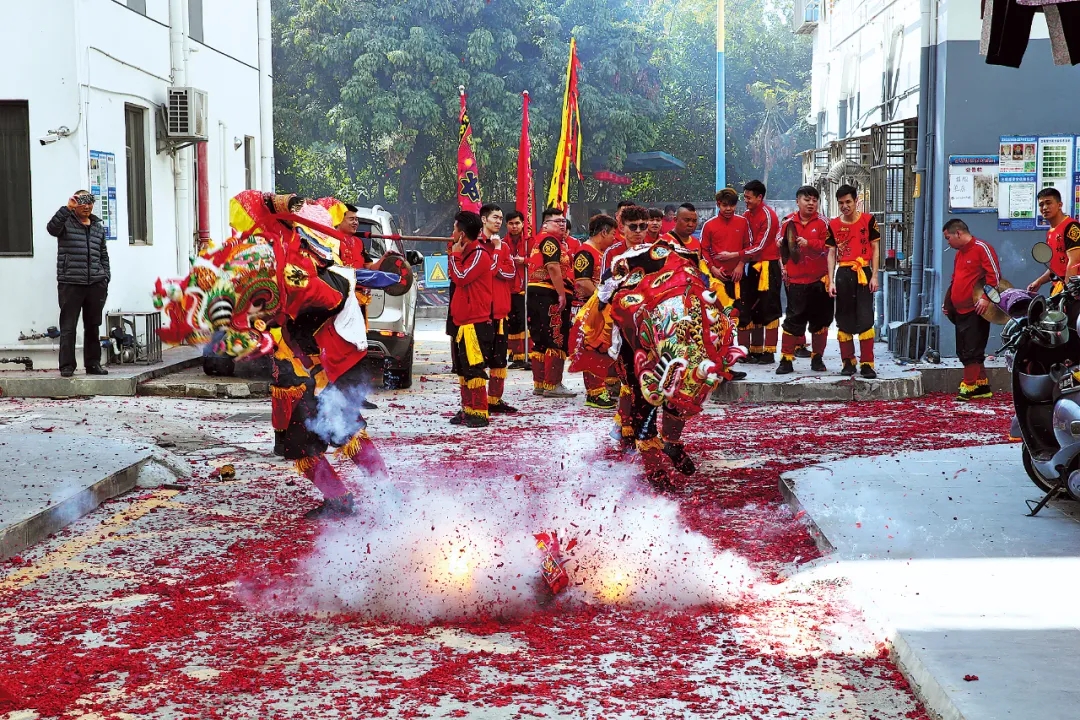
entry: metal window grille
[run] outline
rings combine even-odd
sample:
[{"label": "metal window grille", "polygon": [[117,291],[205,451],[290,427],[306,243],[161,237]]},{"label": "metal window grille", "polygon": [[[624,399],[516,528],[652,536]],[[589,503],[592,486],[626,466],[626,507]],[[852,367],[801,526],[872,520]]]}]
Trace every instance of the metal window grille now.
[{"label": "metal window grille", "polygon": [[33,245],[29,120],[28,101],[0,101],[0,256],[33,256]]},{"label": "metal window grille", "polygon": [[[915,162],[917,139],[917,120],[910,119],[872,127],[871,132],[872,146],[869,211],[874,214],[882,234],[882,252],[887,260],[883,265],[886,269],[909,272],[913,242]],[[895,263],[890,260],[894,254],[897,259]]]}]

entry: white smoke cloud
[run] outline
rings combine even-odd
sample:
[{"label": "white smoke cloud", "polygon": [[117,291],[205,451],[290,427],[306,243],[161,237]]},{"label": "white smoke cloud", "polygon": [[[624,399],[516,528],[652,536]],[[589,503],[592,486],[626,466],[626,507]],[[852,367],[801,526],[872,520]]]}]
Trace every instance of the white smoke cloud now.
[{"label": "white smoke cloud", "polygon": [[343,390],[335,384],[322,389],[317,398],[317,415],[306,422],[306,427],[334,446],[344,445],[358,431],[366,425],[358,421],[359,411],[365,398],[369,393],[369,388],[362,385],[345,386]]},{"label": "white smoke cloud", "polygon": [[537,481],[506,476],[487,478],[433,477],[362,482],[358,516],[326,524],[300,574],[303,579],[290,588],[274,588],[275,603],[307,611],[349,611],[397,621],[417,622],[491,616],[507,617],[527,613],[551,598],[540,576],[541,553],[535,546],[534,533],[557,530],[564,549],[571,538],[578,542],[571,552],[562,554],[572,583],[556,602],[618,604],[636,608],[675,608],[732,601],[751,587],[757,576],[742,557],[715,549],[708,538],[691,530],[680,520],[678,503],[656,494],[635,476],[639,469],[606,461],[582,459],[595,453],[598,436],[570,437],[563,458],[550,458],[550,468],[535,468]]}]

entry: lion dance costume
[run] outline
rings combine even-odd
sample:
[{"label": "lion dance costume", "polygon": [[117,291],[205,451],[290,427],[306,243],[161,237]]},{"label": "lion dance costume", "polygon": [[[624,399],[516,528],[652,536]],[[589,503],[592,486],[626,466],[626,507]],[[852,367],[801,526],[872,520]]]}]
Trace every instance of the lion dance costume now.
[{"label": "lion dance costume", "polygon": [[355,499],[325,454],[331,445],[337,448],[336,454],[375,476],[387,473],[383,459],[368,435],[365,420],[359,412],[361,369],[367,346],[365,321],[356,295],[366,288],[386,288],[406,280],[403,275],[363,269],[363,239],[341,234],[332,227],[337,200],[306,201],[295,197],[244,191],[230,202],[230,221],[236,234],[219,248],[203,251],[194,261],[191,273],[181,281],[158,282],[154,293],[156,306],[163,308],[169,324],[159,332],[166,343],[204,346],[207,352],[240,360],[273,354],[275,362],[272,423],[281,436],[285,458],[295,461],[297,470],[321,491],[325,501],[313,514],[350,514]]},{"label": "lion dance costume", "polygon": [[746,351],[733,343],[735,328],[730,309],[732,304],[720,285],[703,269],[697,256],[662,240],[627,251],[614,261],[611,275],[579,312],[572,331],[571,371],[604,372],[614,358],[624,384],[615,421],[625,445],[637,448],[651,483],[669,487],[665,456],[681,474],[691,475],[697,469],[685,451],[681,438],[687,420],[700,412],[710,392],[729,376],[729,369]]}]

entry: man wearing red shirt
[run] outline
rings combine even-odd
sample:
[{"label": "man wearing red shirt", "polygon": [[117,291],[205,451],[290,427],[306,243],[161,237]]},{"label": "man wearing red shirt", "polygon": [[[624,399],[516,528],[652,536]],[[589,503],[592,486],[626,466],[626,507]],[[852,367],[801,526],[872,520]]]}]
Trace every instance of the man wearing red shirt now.
[{"label": "man wearing red shirt", "polygon": [[487,204],[481,208],[480,214],[483,224],[482,236],[490,243],[493,254],[492,279],[492,317],[493,339],[488,355],[489,380],[488,387],[488,414],[503,414],[516,413],[517,409],[501,400],[505,389],[508,348],[507,321],[511,308],[513,284],[515,280],[515,268],[508,244],[502,241],[498,233],[501,229],[503,216],[501,209],[495,204]]},{"label": "man wearing red shirt", "polygon": [[448,263],[449,274],[455,285],[455,292],[450,304],[450,316],[456,331],[453,346],[461,391],[463,423],[470,428],[486,427],[488,423],[487,359],[484,353],[489,352],[493,341],[492,314],[492,270],[494,259],[492,247],[480,237],[483,226],[480,216],[470,211],[461,211],[455,217],[455,225]]},{"label": "man wearing red shirt", "polygon": [[992,398],[992,396],[984,366],[986,344],[989,338],[990,324],[983,316],[990,307],[989,299],[983,295],[976,304],[973,299],[973,291],[986,285],[996,287],[1000,281],[1000,265],[995,251],[987,242],[973,237],[964,221],[954,218],[944,224],[943,235],[949,246],[956,251],[952,280],[945,296],[943,311],[954,324],[957,354],[964,367],[964,373],[959,390],[958,399],[964,401]]},{"label": "man wearing red shirt", "polygon": [[512,284],[511,307],[507,320],[508,350],[511,362],[508,369],[527,369],[526,338],[526,262],[529,254],[528,237],[531,233],[531,228],[525,229],[523,212],[514,210],[506,216],[507,235],[503,242],[508,246],[515,268],[515,278]]},{"label": "man wearing red shirt", "polygon": [[661,235],[665,235],[674,229],[676,219],[677,209],[674,205],[665,205],[663,212],[663,221],[660,230]]},{"label": "man wearing red shirt", "polygon": [[[601,282],[601,263],[603,252],[614,242],[617,225],[615,219],[607,215],[597,214],[590,219],[589,229],[590,237],[588,241],[582,244],[573,261],[573,269],[576,294],[581,304],[587,302],[598,289]],[[610,371],[602,375],[585,370],[583,375],[586,391],[586,407],[601,409],[614,409],[618,402],[607,393],[607,378],[611,375]]]},{"label": "man wearing red shirt", "polygon": [[1042,285],[1053,279],[1051,297],[1064,290],[1064,283],[1070,278],[1078,274],[1077,268],[1080,264],[1080,223],[1064,214],[1060,192],[1055,187],[1044,188],[1038,195],[1038,204],[1040,213],[1050,226],[1046,236],[1046,242],[1051,248],[1054,254],[1046,271],[1028,286],[1028,291],[1037,292]]},{"label": "man wearing red shirt", "polygon": [[571,258],[565,240],[567,231],[564,213],[554,207],[543,211],[541,233],[533,244],[529,258],[527,323],[533,347],[530,353],[534,383],[534,394],[549,397],[566,398],[578,395],[563,385],[563,375],[568,349],[568,341],[571,324],[571,299],[573,292]]},{"label": "man wearing red shirt", "polygon": [[779,251],[780,223],[775,211],[765,203],[766,187],[760,180],[753,180],[744,185],[743,196],[747,209],[744,215],[749,224],[753,242],[747,253],[750,262],[745,290],[748,295],[749,328],[751,333],[748,363],[770,365],[774,363],[779,337],[779,319],[782,314],[781,292],[782,276]]},{"label": "man wearing red shirt", "polygon": [[615,233],[615,239],[611,246],[603,253],[601,268],[601,276],[606,275],[610,270],[612,264],[617,257],[629,249],[628,243],[622,228],[623,223],[622,214],[627,207],[636,207],[634,202],[626,200],[618,201],[615,217],[616,223],[618,223]]},{"label": "man wearing red shirt", "polygon": [[657,208],[650,208],[648,211],[648,219],[647,242],[652,243],[657,241],[660,237],[664,219],[664,215],[662,211]]},{"label": "man wearing red shirt", "polygon": [[684,203],[677,209],[674,225],[670,231],[662,236],[676,243],[687,250],[700,254],[701,250],[700,240],[692,236],[697,227],[698,217],[696,209],[691,203]]},{"label": "man wearing red shirt", "polygon": [[784,265],[788,301],[787,312],[782,327],[781,358],[775,373],[781,375],[794,372],[793,361],[797,342],[804,337],[807,330],[811,332],[811,370],[821,372],[827,370],[822,357],[826,346],[828,329],[833,320],[834,302],[828,291],[827,242],[831,235],[828,220],[818,213],[820,194],[814,186],[803,186],[796,191],[798,211],[785,218],[781,226],[781,255]]},{"label": "man wearing red shirt", "polygon": [[742,293],[745,264],[748,249],[753,245],[749,223],[745,217],[735,214],[738,197],[733,189],[725,188],[716,193],[716,201],[719,212],[715,217],[707,221],[702,228],[700,245],[702,253],[712,275],[723,283],[727,295],[734,299],[734,307],[737,312],[738,342],[744,346],[750,346],[749,315]]},{"label": "man wearing red shirt", "polygon": [[850,185],[843,185],[835,192],[841,215],[830,220],[831,237],[827,241],[830,296],[835,298],[835,317],[838,329],[838,337],[843,365],[841,375],[853,376],[856,371],[854,339],[859,338],[860,373],[863,378],[872,379],[878,377],[874,368],[874,294],[878,288],[879,243],[880,235],[874,216],[857,210],[857,189]]}]

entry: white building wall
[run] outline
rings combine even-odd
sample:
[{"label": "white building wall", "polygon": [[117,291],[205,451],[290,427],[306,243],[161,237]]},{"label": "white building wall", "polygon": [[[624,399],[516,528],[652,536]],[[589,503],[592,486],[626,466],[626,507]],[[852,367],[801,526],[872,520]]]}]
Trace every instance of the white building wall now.
[{"label": "white building wall", "polygon": [[[156,277],[172,277],[184,269],[178,261],[192,252],[195,238],[182,239],[183,251],[178,254],[172,156],[156,152],[157,106],[165,102],[170,81],[169,0],[146,0],[146,17],[132,10],[122,0],[38,0],[26,3],[10,3],[4,18],[11,38],[0,46],[0,63],[9,70],[0,76],[0,99],[29,102],[34,257],[0,257],[0,308],[0,354],[11,355],[18,351],[18,334],[58,324],[55,239],[46,232],[45,224],[74,191],[88,186],[90,150],[111,152],[116,155],[117,240],[108,242],[113,276],[106,311],[117,309],[130,311],[153,310],[150,294]],[[187,84],[208,92],[210,237],[221,238],[227,231],[227,199],[245,188],[244,136],[255,137],[256,181],[258,185],[258,157],[261,153],[257,21],[257,0],[204,0],[204,43],[189,41]],[[125,104],[146,107],[150,246],[128,244]],[[43,147],[37,139],[65,124],[74,134]],[[190,195],[191,228],[197,228],[195,205],[197,186],[192,160]]]},{"label": "white building wall", "polygon": [[[812,103],[809,121],[817,125],[823,112],[825,121],[818,129],[819,147],[837,139],[865,135],[873,124],[914,117],[917,113],[920,49],[920,8],[917,0],[823,0],[823,18],[813,35]],[[898,97],[891,115],[883,116],[881,106],[888,98],[883,92],[883,77],[891,55],[893,59],[892,69],[899,72],[888,89],[892,97]],[[848,105],[845,127],[840,127],[843,115],[840,109],[841,100]]]}]

